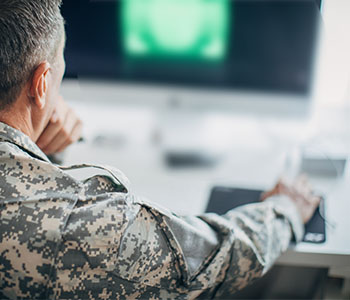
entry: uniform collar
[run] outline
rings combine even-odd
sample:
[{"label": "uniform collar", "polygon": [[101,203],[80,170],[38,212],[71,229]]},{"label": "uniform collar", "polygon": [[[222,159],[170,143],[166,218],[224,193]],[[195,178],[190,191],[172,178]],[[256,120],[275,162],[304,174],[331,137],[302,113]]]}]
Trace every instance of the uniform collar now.
[{"label": "uniform collar", "polygon": [[4,123],[0,122],[0,142],[7,142],[12,143],[16,145],[31,155],[37,158],[45,161],[50,162],[46,155],[42,152],[38,146],[26,135],[20,131]]}]

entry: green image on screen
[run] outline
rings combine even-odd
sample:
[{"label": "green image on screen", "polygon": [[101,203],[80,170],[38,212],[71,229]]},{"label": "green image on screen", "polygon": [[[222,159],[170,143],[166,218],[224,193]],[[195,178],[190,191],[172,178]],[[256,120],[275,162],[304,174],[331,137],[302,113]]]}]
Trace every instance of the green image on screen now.
[{"label": "green image on screen", "polygon": [[229,0],[123,0],[121,12],[123,45],[124,51],[128,56],[144,58],[181,58],[205,61],[217,61],[225,58],[227,49],[229,24],[233,20],[229,20]]}]

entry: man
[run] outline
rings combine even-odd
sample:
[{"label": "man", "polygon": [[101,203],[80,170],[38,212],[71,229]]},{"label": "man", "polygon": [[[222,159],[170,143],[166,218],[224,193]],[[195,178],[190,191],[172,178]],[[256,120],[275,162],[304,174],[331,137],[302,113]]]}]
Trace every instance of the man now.
[{"label": "man", "polygon": [[[80,136],[81,122],[58,94],[64,71],[63,49],[65,40],[63,21],[59,10],[60,0],[0,0],[0,213],[0,298],[54,298],[87,299],[152,298],[185,299],[221,297],[237,291],[265,273],[275,260],[288,246],[292,238],[299,242],[303,235],[303,223],[310,219],[320,199],[312,195],[308,182],[303,180],[293,187],[280,182],[274,189],[265,194],[264,202],[235,209],[223,216],[204,214],[198,217],[190,216],[180,217],[132,194],[122,173],[111,168],[84,165],[65,168],[53,165],[44,153],[49,154],[61,151]],[[84,167],[104,170],[101,174],[79,182],[65,171]]]}]

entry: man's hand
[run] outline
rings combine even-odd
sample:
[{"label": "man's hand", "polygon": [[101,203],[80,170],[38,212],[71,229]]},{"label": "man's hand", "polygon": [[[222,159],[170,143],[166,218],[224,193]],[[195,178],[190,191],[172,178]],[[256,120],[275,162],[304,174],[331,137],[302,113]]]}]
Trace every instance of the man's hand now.
[{"label": "man's hand", "polygon": [[37,141],[36,143],[41,150],[47,155],[63,151],[66,147],[75,142],[81,137],[82,127],[82,123],[81,121],[70,107],[67,105],[62,97],[60,97],[48,124]]},{"label": "man's hand", "polygon": [[320,197],[313,194],[311,187],[306,177],[307,176],[299,176],[293,184],[289,184],[284,180],[280,180],[275,186],[272,190],[265,192],[262,196],[262,200],[274,195],[285,195],[289,197],[295,204],[302,218],[304,224],[308,222],[311,218],[320,202]]}]

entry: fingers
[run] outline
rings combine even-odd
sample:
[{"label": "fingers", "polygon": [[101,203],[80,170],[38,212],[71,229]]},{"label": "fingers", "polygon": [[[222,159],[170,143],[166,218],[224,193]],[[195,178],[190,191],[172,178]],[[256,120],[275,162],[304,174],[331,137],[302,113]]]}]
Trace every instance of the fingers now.
[{"label": "fingers", "polygon": [[310,197],[310,200],[311,204],[315,206],[315,207],[319,206],[319,205],[321,201],[321,197],[317,195],[313,195],[315,196]]},{"label": "fingers", "polygon": [[76,122],[70,134],[67,138],[64,143],[62,143],[60,147],[57,150],[57,152],[61,152],[67,147],[71,144],[78,140],[81,136],[82,128],[82,124],[79,120],[79,122]]},{"label": "fingers", "polygon": [[280,179],[272,190],[265,192],[262,196],[262,200],[275,195],[285,195],[289,197],[296,206],[304,223],[306,223],[311,218],[313,214],[320,202],[322,198],[313,194],[312,187],[308,179],[305,175],[300,175],[293,183],[289,183],[284,179]]},{"label": "fingers", "polygon": [[48,146],[61,130],[62,126],[59,122],[59,121],[56,116],[55,119],[56,117],[55,121],[52,121],[52,118],[45,129],[39,138],[36,143],[40,149],[41,148],[45,153],[44,148],[45,150]]},{"label": "fingers", "polygon": [[294,186],[294,188],[298,193],[303,195],[306,196],[310,196],[312,193],[312,187],[306,175],[305,174],[301,174],[296,180],[293,186]]},{"label": "fingers", "polygon": [[262,201],[269,197],[276,195],[280,195],[283,194],[288,196],[291,198],[295,199],[295,201],[299,201],[298,199],[302,198],[303,199],[307,199],[314,195],[312,193],[312,188],[307,177],[305,175],[301,175],[292,183],[286,182],[288,181],[284,178],[280,178],[274,188],[262,194],[261,199]]},{"label": "fingers", "polygon": [[43,150],[46,154],[50,154],[63,151],[65,148],[74,142],[80,137],[81,129],[81,122],[76,117],[72,110],[69,110],[63,124],[59,124],[59,130],[56,134]]},{"label": "fingers", "polygon": [[81,120],[77,117],[73,110],[61,99],[52,115],[48,124],[44,131],[42,133],[37,142],[37,144],[41,149],[47,155],[63,151],[65,148],[79,139],[81,135],[82,129],[82,124]]}]

